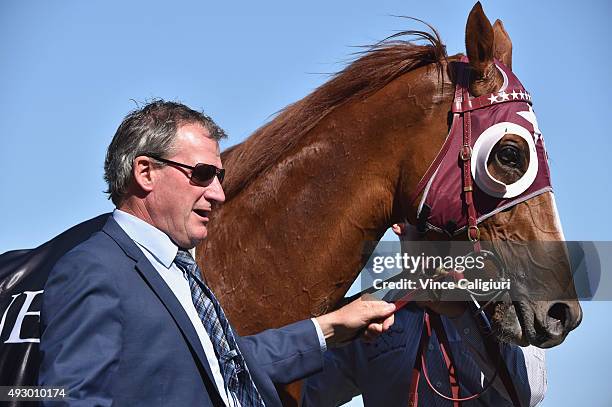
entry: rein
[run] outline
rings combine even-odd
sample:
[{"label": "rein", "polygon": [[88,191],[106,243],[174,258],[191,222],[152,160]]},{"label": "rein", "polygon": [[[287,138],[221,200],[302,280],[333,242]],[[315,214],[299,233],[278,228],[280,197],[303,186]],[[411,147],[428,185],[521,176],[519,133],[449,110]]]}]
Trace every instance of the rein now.
[{"label": "rein", "polygon": [[[479,398],[493,383],[499,376],[514,405],[521,407],[521,402],[507,366],[501,354],[499,346],[492,333],[490,322],[483,309],[496,298],[490,299],[484,306],[480,306],[473,294],[469,293],[472,300],[469,306],[480,330],[488,357],[496,364],[496,372],[480,392],[467,396],[461,396],[458,374],[449,343],[440,315],[424,309],[422,333],[413,368],[409,396],[409,407],[418,407],[418,387],[421,375],[424,377],[430,389],[440,397],[453,402],[453,407],[459,407],[460,403]],[[478,218],[474,203],[472,170],[471,172],[472,150],[472,111],[481,109],[511,100],[509,96],[504,90],[474,98],[470,97],[468,87],[460,85],[468,83],[469,72],[465,64],[458,64],[458,72],[454,100],[452,106],[453,119],[452,130],[457,119],[463,118],[462,143],[459,152],[462,174],[462,199],[467,215],[467,223],[466,227],[467,237],[474,247],[473,253],[483,253],[480,242],[480,231],[478,227]],[[433,386],[427,371],[425,356],[425,351],[433,332],[436,333],[443,359],[446,365],[449,376],[451,395],[444,395]],[[449,135],[437,155],[420,181],[410,198],[410,205],[414,204],[438,169],[451,146],[453,137]],[[410,292],[395,304],[398,310],[411,301],[415,292]],[[462,274],[452,270],[449,274],[456,279],[462,278]],[[524,99],[530,101],[532,97],[526,92],[520,92]],[[485,250],[487,256],[493,256],[493,259],[499,261],[493,253]],[[468,62],[465,56],[461,62]]]}]

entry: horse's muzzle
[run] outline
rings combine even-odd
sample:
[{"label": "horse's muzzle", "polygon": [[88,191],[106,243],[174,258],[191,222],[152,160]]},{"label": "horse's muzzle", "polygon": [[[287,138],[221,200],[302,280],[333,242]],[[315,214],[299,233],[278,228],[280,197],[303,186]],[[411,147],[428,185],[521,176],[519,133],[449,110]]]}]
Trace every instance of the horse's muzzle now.
[{"label": "horse's muzzle", "polygon": [[568,334],[579,325],[582,319],[582,311],[578,300],[571,300],[569,301],[550,301],[516,302],[514,303],[521,326],[528,342],[533,345],[543,348],[548,348],[556,346],[562,343]]}]

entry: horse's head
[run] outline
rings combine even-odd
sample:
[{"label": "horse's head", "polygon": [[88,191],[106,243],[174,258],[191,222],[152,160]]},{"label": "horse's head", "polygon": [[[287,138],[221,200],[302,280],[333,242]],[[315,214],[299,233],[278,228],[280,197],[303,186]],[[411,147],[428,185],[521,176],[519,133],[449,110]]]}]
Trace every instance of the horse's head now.
[{"label": "horse's head", "polygon": [[[497,120],[505,109],[512,107],[510,125],[486,137],[483,150],[492,159],[476,160],[475,172],[492,175],[489,179],[475,177],[474,195],[483,239],[562,240],[561,232],[557,226],[543,144],[529,97],[510,70],[511,44],[500,22],[492,27],[477,4],[469,19],[466,40],[470,65],[457,57],[446,58],[445,48],[436,33],[409,31],[397,34],[365,51],[360,57],[305,98],[287,107],[241,144],[224,153],[222,158],[228,174],[224,182],[226,202],[216,210],[209,226],[210,235],[205,248],[198,249],[204,270],[215,270],[206,275],[232,318],[242,329],[242,333],[253,332],[329,311],[342,297],[366,262],[363,255],[364,241],[377,241],[391,224],[407,218],[414,223],[417,203],[408,205],[423,173],[435,183],[416,192],[424,197],[417,220],[446,237],[459,236],[468,224],[462,223],[463,171],[458,159],[462,135],[445,137],[455,143],[441,155],[444,167],[430,166],[449,129],[460,128],[462,112],[455,112],[453,83],[461,82],[477,100],[506,86],[507,93],[494,93],[493,114],[474,114],[473,122],[484,129],[487,120]],[[498,330],[507,340],[549,346],[559,343],[580,318],[577,302],[535,303],[527,299],[516,303],[516,315],[499,305],[494,315]],[[566,260],[544,260],[541,253],[530,254],[550,275],[529,277],[535,286],[562,287],[571,282]],[[249,307],[235,292],[253,293],[258,307]],[[399,39],[407,33],[429,44],[416,44]],[[547,259],[565,259],[565,253],[547,252]],[[497,256],[507,259],[516,258],[500,249]],[[450,181],[438,188],[438,180]],[[472,141],[481,139],[475,130]],[[286,304],[280,312],[277,304]],[[494,56],[500,61],[497,69]]]},{"label": "horse's head", "polygon": [[560,344],[580,322],[582,315],[573,284],[569,261],[552,191],[544,142],[531,105],[531,97],[512,72],[512,44],[500,20],[492,26],[477,2],[468,18],[466,33],[467,58],[449,63],[449,74],[457,85],[452,109],[453,119],[446,142],[414,194],[419,195],[417,223],[428,238],[468,238],[492,250],[502,262],[513,287],[503,300],[490,304],[487,308],[497,335],[500,339],[524,345],[531,344],[541,347],[550,347]]}]

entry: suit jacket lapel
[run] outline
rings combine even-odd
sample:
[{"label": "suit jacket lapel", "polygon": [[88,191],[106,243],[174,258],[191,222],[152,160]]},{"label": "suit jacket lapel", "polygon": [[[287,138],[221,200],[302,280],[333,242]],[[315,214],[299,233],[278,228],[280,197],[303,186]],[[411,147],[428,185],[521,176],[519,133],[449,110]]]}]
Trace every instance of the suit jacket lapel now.
[{"label": "suit jacket lapel", "polygon": [[[126,254],[136,262],[135,268],[164,305],[176,323],[181,332],[196,355],[211,381],[214,385],[214,379],[205,354],[198,336],[188,316],[179,301],[163,279],[132,240],[121,228],[111,216],[110,217],[102,230],[116,241]],[[213,386],[217,392],[216,386]]]}]

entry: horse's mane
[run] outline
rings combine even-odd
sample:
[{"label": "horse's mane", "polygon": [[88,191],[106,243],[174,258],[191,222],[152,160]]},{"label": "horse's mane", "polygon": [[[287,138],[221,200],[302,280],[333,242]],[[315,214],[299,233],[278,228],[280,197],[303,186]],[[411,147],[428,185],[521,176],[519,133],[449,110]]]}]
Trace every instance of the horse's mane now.
[{"label": "horse's mane", "polygon": [[[446,59],[446,50],[436,30],[429,26],[433,33],[421,31],[404,31],[395,34],[357,54],[358,58],[306,97],[286,107],[272,120],[260,128],[243,142],[225,150],[222,155],[225,166],[231,168],[224,183],[224,189],[228,199],[249,184],[252,180],[272,166],[283,155],[292,149],[301,138],[305,134],[338,106],[374,93],[401,75],[425,65],[435,63],[441,73],[442,61]],[[410,35],[413,39],[425,41],[423,45],[398,38]]]}]

